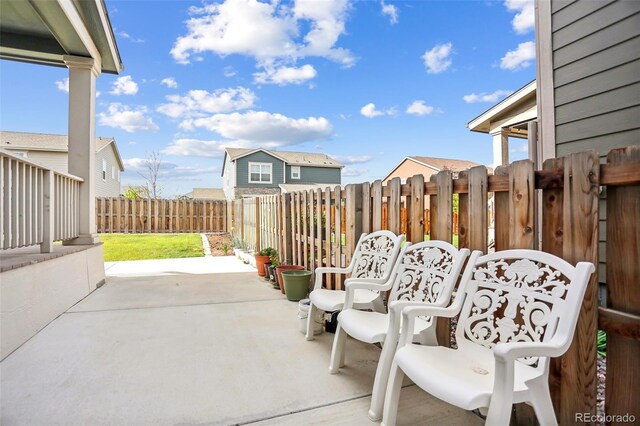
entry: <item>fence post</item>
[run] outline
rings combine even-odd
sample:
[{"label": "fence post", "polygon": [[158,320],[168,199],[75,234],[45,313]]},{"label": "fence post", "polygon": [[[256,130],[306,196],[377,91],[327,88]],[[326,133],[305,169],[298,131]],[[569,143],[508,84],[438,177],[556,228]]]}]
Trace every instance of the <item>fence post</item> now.
[{"label": "fence post", "polygon": [[401,180],[399,177],[394,177],[388,184],[390,190],[390,194],[387,200],[388,222],[388,229],[395,234],[401,234]]},{"label": "fence post", "polygon": [[530,249],[534,248],[534,234],[533,230],[534,222],[534,190],[535,180],[533,163],[529,160],[521,160],[511,164],[509,176],[509,194],[510,198],[509,209],[510,214],[509,243],[509,247],[513,249],[517,248]]},{"label": "fence post", "polygon": [[[640,313],[640,263],[636,260],[640,259],[640,229],[638,225],[640,209],[640,184],[621,186],[607,186],[607,251],[606,273],[608,294],[607,304],[610,309],[607,313],[615,315],[617,321],[610,323],[613,327],[606,326],[609,321],[601,314],[601,327],[607,331],[607,368],[605,413],[613,415],[628,413],[638,419],[640,415],[640,393],[637,388],[640,377],[640,368],[638,364],[640,357],[640,343],[638,321]],[[640,169],[640,145],[611,151],[607,157],[607,165],[633,165]],[[633,322],[623,318],[635,317],[635,327]]]},{"label": "fence post", "polygon": [[[571,155],[565,158],[563,222],[564,223],[563,258],[572,264],[582,261],[589,261],[598,266],[599,174],[599,158],[596,152],[591,151]],[[597,274],[593,274],[589,283],[580,312],[575,334],[572,344],[562,359],[561,387],[561,410],[559,424],[572,424],[575,420],[575,413],[595,413],[596,403],[596,346],[597,324]]]},{"label": "fence post", "polygon": [[355,246],[362,233],[362,185],[350,184],[346,188],[346,231],[347,265],[351,260],[351,258],[355,250]]},{"label": "fence post", "polygon": [[254,198],[255,216],[255,250],[257,254],[261,249],[261,238],[260,222],[261,224],[260,211],[261,205],[259,196]]},{"label": "fence post", "polygon": [[411,195],[410,212],[407,208],[407,218],[410,218],[411,227],[407,230],[412,242],[417,243],[424,241],[424,175],[420,174],[418,175],[414,175],[411,179]]},{"label": "fence post", "polygon": [[[558,181],[556,185],[548,186],[542,190],[542,250],[548,253],[561,257],[563,256],[563,191],[562,186],[564,162],[563,158],[547,159],[543,165],[543,170],[548,171],[554,171],[558,177]],[[560,414],[560,384],[562,367],[560,358],[552,358],[550,361],[549,386],[552,400],[557,418]]]},{"label": "fence post", "polygon": [[487,216],[488,200],[488,175],[486,167],[482,166],[478,166],[470,169],[468,173],[468,208],[468,222],[469,226],[468,233],[469,248],[472,250],[479,250],[485,253],[487,252],[488,238],[488,220]]},{"label": "fence post", "polygon": [[55,227],[54,220],[55,211],[54,188],[54,172],[48,169],[43,172],[43,204],[42,208],[43,232],[43,239],[40,248],[40,253],[50,253],[53,249],[54,231]]},{"label": "fence post", "polygon": [[292,233],[292,229],[291,200],[291,194],[287,193],[282,196],[284,201],[282,205],[283,220],[281,222],[283,227],[282,232],[284,232],[284,236],[283,240],[284,244],[284,251],[285,252],[281,253],[283,262],[285,264],[290,264],[293,262],[292,245],[293,247]]},{"label": "fence post", "polygon": [[[443,170],[429,178],[437,184],[437,196],[431,200],[432,217],[431,230],[431,240],[440,240],[452,243],[452,202],[453,190],[452,179],[452,172],[448,170]],[[450,328],[450,319],[446,318],[438,318],[436,329],[438,344],[442,346],[449,347],[451,343]]]}]

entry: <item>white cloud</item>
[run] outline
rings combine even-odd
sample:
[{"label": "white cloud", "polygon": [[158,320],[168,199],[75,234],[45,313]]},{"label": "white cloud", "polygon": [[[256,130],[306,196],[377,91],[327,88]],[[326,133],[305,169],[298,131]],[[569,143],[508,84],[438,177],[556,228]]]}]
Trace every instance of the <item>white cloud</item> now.
[{"label": "white cloud", "polygon": [[514,154],[523,153],[528,153],[529,148],[527,143],[526,142],[514,148],[512,148],[510,149],[510,153]]},{"label": "white cloud", "polygon": [[232,77],[236,75],[237,73],[235,69],[231,66],[226,66],[223,71],[223,75],[226,77]]},{"label": "white cloud", "polygon": [[339,162],[345,165],[352,164],[364,163],[370,161],[372,158],[372,156],[366,155],[357,156],[351,155],[346,156],[330,155],[330,157]]},{"label": "white cloud", "polygon": [[69,78],[64,78],[63,80],[55,81],[55,86],[56,84],[57,89],[67,93],[69,93]]},{"label": "white cloud", "polygon": [[[212,140],[210,141],[184,138],[174,140],[169,146],[162,150],[162,153],[170,155],[181,156],[208,157],[213,157],[220,158],[223,156],[225,147],[232,145],[228,142],[224,143],[224,142]],[[234,147],[238,147],[235,144]]]},{"label": "white cloud", "polygon": [[329,121],[323,117],[314,117],[295,119],[283,115],[260,111],[249,111],[245,113],[217,114],[209,117],[186,120],[179,126],[187,131],[196,127],[204,128],[217,133],[226,139],[230,139],[249,147],[262,146],[268,148],[289,145],[318,140],[325,140],[332,136],[333,130]]},{"label": "white cloud", "polygon": [[364,169],[348,167],[346,167],[342,169],[342,176],[345,177],[357,177],[367,173],[369,169]]},{"label": "white cloud", "polygon": [[463,96],[464,101],[467,103],[480,103],[478,102],[496,103],[500,99],[510,95],[514,92],[510,90],[497,90],[492,93],[488,93],[484,92],[478,94],[474,93],[467,95]]},{"label": "white cloud", "polygon": [[436,109],[432,106],[426,105],[424,100],[414,100],[407,108],[405,113],[415,115],[422,116],[432,114]]},{"label": "white cloud", "polygon": [[143,39],[134,37],[127,33],[123,31],[119,32],[116,34],[125,39],[135,43],[143,43],[146,41]]},{"label": "white cloud", "polygon": [[312,65],[307,64],[301,67],[288,67],[284,66],[276,69],[270,68],[266,68],[264,72],[253,73],[255,83],[264,84],[275,84],[279,85],[294,84],[301,84],[316,77],[317,73],[315,69]]},{"label": "white cloud", "polygon": [[527,41],[529,42],[520,43],[516,49],[508,52],[501,59],[500,68],[515,71],[529,67],[536,56],[535,41]]},{"label": "white cloud", "polygon": [[249,89],[242,87],[219,89],[213,92],[209,92],[205,90],[192,90],[183,96],[177,95],[170,95],[165,98],[170,102],[157,107],[157,111],[168,116],[173,118],[186,117],[201,117],[206,115],[206,113],[218,113],[229,112],[244,109],[251,108],[254,104],[256,97],[255,93]]},{"label": "white cloud", "polygon": [[[220,170],[220,166],[210,166],[206,167],[196,166],[185,166],[162,160],[159,172],[160,184],[163,184],[163,179],[179,180],[194,180],[199,176],[207,174],[212,175]],[[125,175],[131,178],[139,178],[138,173],[145,173],[148,159],[144,158],[137,158],[133,158],[123,159],[123,163],[125,167]]]},{"label": "white cloud", "polygon": [[138,84],[133,80],[131,76],[124,76],[116,79],[112,85],[112,89],[109,93],[113,95],[135,95],[138,91]]},{"label": "white cloud", "polygon": [[534,29],[535,27],[535,17],[534,0],[506,0],[504,3],[507,9],[511,12],[517,12],[512,21],[512,26],[516,33],[520,34],[524,34]]},{"label": "white cloud", "polygon": [[111,103],[108,107],[107,113],[103,112],[98,114],[99,124],[110,127],[122,129],[130,133],[140,131],[158,131],[159,128],[150,117],[146,116],[147,108],[143,106],[137,107],[131,107],[118,103]]},{"label": "white cloud", "polygon": [[392,5],[385,4],[384,1],[381,1],[381,5],[382,11],[383,14],[388,16],[390,21],[391,25],[398,23],[398,10],[396,6]]},{"label": "white cloud", "polygon": [[174,89],[178,87],[178,83],[176,81],[173,77],[168,77],[163,79],[162,78],[161,84],[162,84],[169,88],[173,88]]},{"label": "white cloud", "polygon": [[375,103],[368,103],[360,109],[360,113],[365,117],[370,118],[386,115],[396,115],[397,113],[396,108],[391,108],[384,110],[377,110]]},{"label": "white cloud", "polygon": [[349,5],[348,0],[297,0],[293,7],[277,2],[265,2],[254,0],[227,0],[221,3],[209,4],[201,8],[193,7],[189,9],[193,17],[186,22],[187,33],[177,38],[171,51],[173,58],[180,63],[189,63],[191,55],[206,52],[216,53],[221,56],[239,54],[254,58],[260,67],[295,63],[298,59],[311,56],[327,58],[346,66],[352,66],[355,60],[348,50],[335,46],[339,38],[345,31],[345,22]]},{"label": "white cloud", "polygon": [[422,58],[429,74],[436,74],[444,72],[451,66],[452,62],[450,56],[452,52],[452,42],[442,44],[438,44],[431,49],[426,51]]}]

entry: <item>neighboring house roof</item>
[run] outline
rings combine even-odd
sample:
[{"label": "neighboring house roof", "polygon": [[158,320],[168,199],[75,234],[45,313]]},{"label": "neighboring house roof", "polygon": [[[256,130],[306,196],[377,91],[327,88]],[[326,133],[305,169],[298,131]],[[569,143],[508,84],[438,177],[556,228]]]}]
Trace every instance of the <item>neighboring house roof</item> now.
[{"label": "neighboring house roof", "polygon": [[485,133],[489,133],[491,122],[496,120],[496,118],[510,115],[517,109],[524,100],[532,95],[535,96],[536,92],[536,80],[533,80],[522,87],[512,94],[490,108],[469,122],[466,127],[472,131]]},{"label": "neighboring house roof", "polygon": [[[68,152],[68,135],[62,135],[5,131],[0,131],[0,147],[5,149],[14,150],[48,151],[55,152]],[[96,137],[96,152],[99,152],[108,146],[112,144],[121,171],[124,171],[124,165],[115,141],[114,137]]]},{"label": "neighboring house roof", "polygon": [[407,161],[412,161],[419,164],[434,170],[434,171],[449,170],[456,172],[462,171],[480,165],[477,163],[465,160],[418,156],[407,156],[382,179],[385,180],[399,168],[403,164]]},{"label": "neighboring house roof", "polygon": [[226,199],[223,189],[219,188],[193,188],[193,190],[187,194],[185,194],[186,197],[196,199],[205,199],[222,200]]},{"label": "neighboring house roof", "polygon": [[283,193],[287,193],[320,189],[324,190],[325,188],[330,187],[331,189],[341,185],[333,184],[278,184]]},{"label": "neighboring house roof", "polygon": [[[326,154],[320,153],[297,152],[268,150],[262,148],[254,149],[232,148],[225,148],[225,160],[227,156],[233,161],[260,151],[279,159],[289,165],[298,166],[329,167],[327,168],[343,168],[344,166],[340,163]],[[224,175],[224,167],[222,173]]]}]

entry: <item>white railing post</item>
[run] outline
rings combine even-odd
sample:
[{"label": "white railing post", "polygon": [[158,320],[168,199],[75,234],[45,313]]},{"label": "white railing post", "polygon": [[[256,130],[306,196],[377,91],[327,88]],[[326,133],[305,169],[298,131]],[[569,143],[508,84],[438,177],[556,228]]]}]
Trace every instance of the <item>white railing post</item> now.
[{"label": "white railing post", "polygon": [[44,170],[43,177],[43,206],[41,214],[42,216],[42,222],[43,238],[40,249],[41,253],[49,253],[53,251],[54,231],[54,214],[55,210],[54,189],[54,172],[51,170]]}]

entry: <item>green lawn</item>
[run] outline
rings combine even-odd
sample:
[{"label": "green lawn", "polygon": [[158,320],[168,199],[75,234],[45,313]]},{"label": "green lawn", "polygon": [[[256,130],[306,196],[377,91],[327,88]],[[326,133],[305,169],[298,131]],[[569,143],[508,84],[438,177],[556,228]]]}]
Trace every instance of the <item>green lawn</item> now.
[{"label": "green lawn", "polygon": [[189,257],[200,257],[204,256],[202,241],[200,234],[197,233],[193,234],[101,234],[100,238],[104,245],[104,261],[111,261],[142,260],[151,259],[182,258]]}]

